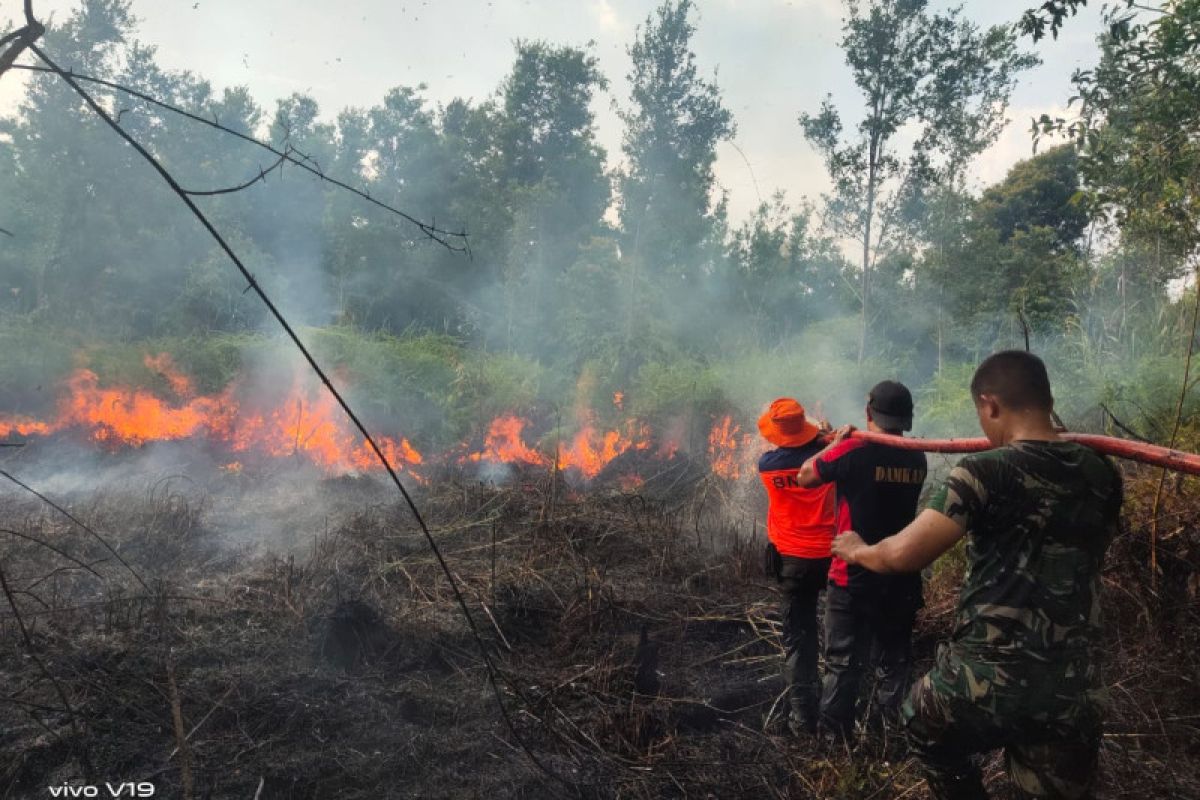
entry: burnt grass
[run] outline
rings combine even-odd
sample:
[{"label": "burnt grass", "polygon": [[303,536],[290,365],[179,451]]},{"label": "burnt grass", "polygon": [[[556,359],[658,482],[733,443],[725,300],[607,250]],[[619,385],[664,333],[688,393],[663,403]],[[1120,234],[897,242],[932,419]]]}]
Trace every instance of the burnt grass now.
[{"label": "burnt grass", "polygon": [[[0,605],[0,798],[49,797],[49,786],[149,781],[159,798],[313,798],[768,797],[927,798],[919,772],[896,734],[863,732],[851,748],[786,735],[774,586],[761,574],[761,546],[727,483],[693,476],[654,496],[594,486],[583,492],[547,475],[526,475],[503,489],[446,476],[417,495],[494,662],[511,729],[500,714],[474,637],[445,578],[408,512],[366,479],[329,480],[320,491],[361,492],[356,511],[296,536],[305,546],[274,554],[232,546],[207,527],[211,504],[163,491],[125,495],[112,491],[69,499],[70,510],[107,538],[132,571],[94,539],[31,498],[5,493],[0,511],[0,561],[11,596]],[[1113,547],[1104,574],[1110,713],[1102,753],[1099,798],[1200,797],[1199,507],[1183,485],[1168,486],[1155,546],[1160,575],[1151,582],[1149,520],[1156,474],[1130,472],[1125,531]],[[922,671],[950,624],[962,557],[951,553],[932,572],[915,645]],[[993,797],[1010,796],[1001,756],[984,762]]]}]

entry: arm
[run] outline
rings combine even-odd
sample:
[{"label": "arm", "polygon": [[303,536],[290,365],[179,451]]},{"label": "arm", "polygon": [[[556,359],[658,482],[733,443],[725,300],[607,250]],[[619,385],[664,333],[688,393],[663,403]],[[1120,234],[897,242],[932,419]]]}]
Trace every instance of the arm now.
[{"label": "arm", "polygon": [[959,523],[936,510],[926,509],[911,523],[898,533],[874,545],[868,545],[852,530],[834,538],[832,545],[833,553],[849,564],[856,564],[876,573],[916,573],[934,561],[964,536],[965,530]]},{"label": "arm", "polygon": [[816,460],[820,458],[842,442],[855,428],[851,425],[846,425],[836,430],[829,444],[821,451],[806,461],[802,466],[797,476],[797,482],[804,488],[815,488],[829,482],[821,477],[815,465]]}]

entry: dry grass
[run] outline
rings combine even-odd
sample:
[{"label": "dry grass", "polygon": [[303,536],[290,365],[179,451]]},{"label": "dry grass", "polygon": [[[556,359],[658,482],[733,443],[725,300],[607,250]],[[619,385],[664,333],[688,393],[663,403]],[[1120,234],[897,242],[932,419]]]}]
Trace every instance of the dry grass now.
[{"label": "dry grass", "polygon": [[[160,796],[210,798],[562,797],[563,788],[530,765],[503,726],[488,692],[481,660],[448,585],[411,521],[389,497],[309,535],[312,543],[301,556],[250,555],[222,546],[206,526],[209,510],[183,495],[157,491],[134,496],[77,498],[72,510],[114,539],[151,588],[145,591],[85,536],[26,501],[6,500],[0,525],[52,543],[101,575],[102,579],[25,537],[0,540],[0,561],[50,681],[23,651],[10,609],[0,614],[5,645],[0,654],[0,797],[46,797],[45,786],[82,778],[86,760],[95,765],[94,781],[153,780]],[[778,640],[773,588],[760,577],[753,519],[737,509],[733,487],[706,479],[677,482],[659,499],[610,491],[579,493],[539,473],[502,490],[446,477],[419,498],[502,671],[501,684],[521,736],[542,761],[588,797],[925,797],[921,778],[898,741],[862,740],[853,752],[823,749],[782,736]],[[1112,712],[1103,752],[1102,797],[1200,797],[1200,735],[1195,552],[1200,508],[1186,493],[1169,496],[1158,556],[1164,572],[1157,596],[1148,591],[1145,536],[1140,529],[1155,476],[1131,475],[1127,534],[1114,547],[1105,574]],[[932,580],[916,646],[924,665],[949,624],[958,574],[950,561]],[[999,797],[1005,780],[995,757],[987,769]],[[360,490],[345,478],[324,491]],[[55,683],[69,701],[75,719],[65,711]]]}]

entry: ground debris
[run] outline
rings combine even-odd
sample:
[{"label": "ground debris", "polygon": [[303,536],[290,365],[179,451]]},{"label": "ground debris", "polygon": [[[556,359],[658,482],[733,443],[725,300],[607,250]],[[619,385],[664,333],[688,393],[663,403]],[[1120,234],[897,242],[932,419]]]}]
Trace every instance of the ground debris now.
[{"label": "ground debris", "polygon": [[[478,652],[439,569],[397,507],[375,502],[309,534],[309,545],[285,555],[222,556],[205,534],[204,509],[191,509],[183,499],[92,498],[106,531],[128,531],[133,565],[156,578],[150,594],[112,573],[98,583],[21,538],[0,543],[0,555],[17,581],[19,604],[40,656],[69,696],[84,731],[81,741],[53,690],[19,646],[0,647],[0,676],[9,702],[0,704],[0,797],[44,797],[45,787],[79,779],[82,748],[107,781],[152,781],[161,797],[181,796],[182,760],[171,707],[177,699],[195,797],[326,798],[432,797],[557,797],[562,789],[529,764],[498,718]],[[519,731],[540,759],[590,797],[771,797],[920,798],[926,796],[920,774],[895,736],[864,735],[851,753],[784,736],[775,589],[760,575],[758,546],[706,480],[695,483],[686,497],[653,498],[634,492],[570,489],[549,479],[505,487],[447,480],[426,491],[420,502],[501,669],[501,685]],[[1193,711],[1200,699],[1195,596],[1177,561],[1191,557],[1193,518],[1179,512],[1180,531],[1158,545],[1174,596],[1150,598],[1136,588],[1145,575],[1144,542],[1133,534],[1116,543],[1105,576],[1112,711],[1103,750],[1101,797],[1200,796],[1200,730]],[[915,646],[923,668],[949,624],[962,562],[950,558],[934,571]],[[59,523],[17,503],[6,507],[7,523],[30,533],[65,537]],[[1006,791],[1002,760],[992,757],[985,767],[997,797]],[[1129,494],[1131,516],[1144,502],[1135,473]],[[19,644],[8,613],[0,615],[4,641]],[[154,549],[154,519],[169,546]]]}]

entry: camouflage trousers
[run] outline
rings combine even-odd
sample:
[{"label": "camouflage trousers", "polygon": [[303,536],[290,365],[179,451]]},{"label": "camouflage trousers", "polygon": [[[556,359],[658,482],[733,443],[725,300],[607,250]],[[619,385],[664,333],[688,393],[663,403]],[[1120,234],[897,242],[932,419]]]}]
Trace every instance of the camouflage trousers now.
[{"label": "camouflage trousers", "polygon": [[1099,680],[1093,660],[1083,657],[1050,663],[1029,658],[985,659],[954,651],[949,645],[940,646],[935,667],[914,685],[901,711],[912,749],[924,768],[933,797],[943,800],[971,800],[988,797],[972,755],[1004,748],[1009,779],[1024,797],[1076,799],[1088,798],[1096,775],[1101,728],[1101,707],[1095,688]]}]

